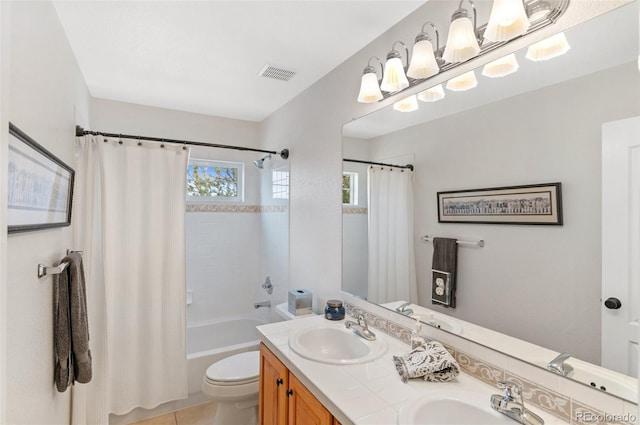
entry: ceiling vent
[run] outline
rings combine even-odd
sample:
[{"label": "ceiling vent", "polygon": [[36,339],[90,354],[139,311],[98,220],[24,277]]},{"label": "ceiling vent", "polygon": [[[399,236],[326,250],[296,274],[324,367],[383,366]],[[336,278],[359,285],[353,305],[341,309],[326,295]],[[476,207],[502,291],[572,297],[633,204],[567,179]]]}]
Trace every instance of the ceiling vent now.
[{"label": "ceiling vent", "polygon": [[276,66],[268,65],[268,64],[257,74],[262,77],[274,79],[282,81],[289,81],[296,73],[293,71],[282,68]]}]

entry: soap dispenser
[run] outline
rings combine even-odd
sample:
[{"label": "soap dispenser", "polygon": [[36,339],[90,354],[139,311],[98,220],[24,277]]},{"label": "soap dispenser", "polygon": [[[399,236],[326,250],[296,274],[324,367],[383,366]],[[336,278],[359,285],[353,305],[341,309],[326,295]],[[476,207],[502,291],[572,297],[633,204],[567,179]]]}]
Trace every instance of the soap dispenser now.
[{"label": "soap dispenser", "polygon": [[420,330],[421,332],[422,325],[420,321],[420,316],[414,316],[416,320],[414,327],[412,331],[410,340],[411,350],[415,349],[426,343],[425,339],[420,335]]}]

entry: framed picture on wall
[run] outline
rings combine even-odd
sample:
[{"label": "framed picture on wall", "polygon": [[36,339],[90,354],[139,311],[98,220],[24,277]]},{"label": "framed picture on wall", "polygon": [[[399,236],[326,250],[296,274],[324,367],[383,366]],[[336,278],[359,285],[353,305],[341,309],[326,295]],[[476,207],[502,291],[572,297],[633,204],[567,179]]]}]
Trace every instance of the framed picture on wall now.
[{"label": "framed picture on wall", "polygon": [[511,224],[563,225],[561,190],[561,183],[537,184],[518,186],[437,192],[438,210],[438,221],[442,223],[478,223]]},{"label": "framed picture on wall", "polygon": [[74,170],[10,122],[9,127],[8,164],[8,209],[7,214],[8,232],[13,233],[68,226],[71,222],[71,216],[74,175]]}]

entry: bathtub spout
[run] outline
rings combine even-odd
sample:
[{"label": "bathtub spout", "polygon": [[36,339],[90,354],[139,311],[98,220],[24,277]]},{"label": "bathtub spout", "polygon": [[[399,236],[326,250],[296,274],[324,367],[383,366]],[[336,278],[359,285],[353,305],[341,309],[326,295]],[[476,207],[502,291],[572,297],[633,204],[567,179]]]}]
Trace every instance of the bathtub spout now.
[{"label": "bathtub spout", "polygon": [[261,307],[271,307],[271,302],[270,300],[268,301],[263,301],[255,303],[254,304],[254,308],[257,309]]}]

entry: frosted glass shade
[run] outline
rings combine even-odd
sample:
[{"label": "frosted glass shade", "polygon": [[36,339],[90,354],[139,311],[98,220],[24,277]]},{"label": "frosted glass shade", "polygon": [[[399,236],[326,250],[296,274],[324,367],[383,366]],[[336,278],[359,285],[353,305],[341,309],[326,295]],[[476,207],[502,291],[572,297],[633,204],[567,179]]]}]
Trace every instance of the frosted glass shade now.
[{"label": "frosted glass shade", "polygon": [[403,112],[410,112],[414,111],[418,109],[418,103],[415,95],[413,95],[394,103],[393,108],[398,111]]},{"label": "frosted glass shade", "polygon": [[447,62],[451,63],[464,62],[478,55],[480,49],[472,22],[468,17],[461,17],[452,21],[449,30],[446,46],[443,55],[443,59]]},{"label": "frosted glass shade", "polygon": [[473,70],[452,79],[447,82],[446,88],[453,91],[465,91],[473,88],[477,86],[478,82],[475,75],[475,73]]},{"label": "frosted glass shade", "polygon": [[527,50],[526,58],[533,61],[542,61],[551,59],[562,55],[569,51],[570,47],[564,33],[560,33],[532,45]]},{"label": "frosted glass shade", "polygon": [[384,70],[383,80],[380,87],[383,91],[390,92],[397,92],[409,86],[408,80],[405,74],[403,65],[401,59],[395,57],[387,60]]},{"label": "frosted glass shade", "polygon": [[362,76],[361,81],[360,91],[358,97],[358,102],[363,103],[373,103],[378,101],[383,98],[378,82],[377,75],[374,73],[367,73]]},{"label": "frosted glass shade", "polygon": [[425,79],[438,73],[440,70],[435,57],[432,43],[428,40],[421,40],[414,45],[410,64],[406,75],[415,79]]},{"label": "frosted glass shade", "polygon": [[517,71],[519,67],[515,54],[511,54],[504,57],[485,65],[482,72],[482,75],[492,78],[503,77]]},{"label": "frosted glass shade", "polygon": [[445,93],[441,83],[438,85],[424,91],[420,92],[417,96],[418,100],[425,102],[435,102],[440,100],[445,97]]},{"label": "frosted glass shade", "polygon": [[484,39],[494,42],[508,41],[527,32],[530,25],[522,0],[494,0],[490,17],[484,35]]}]

